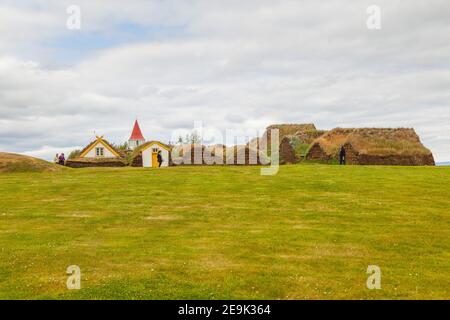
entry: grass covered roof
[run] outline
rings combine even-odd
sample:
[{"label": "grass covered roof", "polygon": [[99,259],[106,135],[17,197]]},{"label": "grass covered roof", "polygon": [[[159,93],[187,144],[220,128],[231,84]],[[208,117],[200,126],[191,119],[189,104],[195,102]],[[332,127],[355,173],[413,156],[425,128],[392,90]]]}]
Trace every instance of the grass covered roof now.
[{"label": "grass covered roof", "polygon": [[313,144],[319,144],[326,154],[331,155],[337,154],[339,148],[345,144],[350,144],[354,150],[361,154],[366,154],[383,156],[388,155],[418,155],[431,154],[430,150],[424,147],[414,129],[410,128],[335,128],[315,140]]}]

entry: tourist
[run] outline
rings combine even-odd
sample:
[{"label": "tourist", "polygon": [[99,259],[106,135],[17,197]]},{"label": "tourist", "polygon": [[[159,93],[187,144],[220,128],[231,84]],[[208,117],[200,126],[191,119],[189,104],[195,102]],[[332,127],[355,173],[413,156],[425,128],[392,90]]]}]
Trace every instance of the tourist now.
[{"label": "tourist", "polygon": [[345,165],[346,163],[346,152],[344,146],[341,146],[341,148],[339,154],[340,161],[340,165]]},{"label": "tourist", "polygon": [[54,162],[56,164],[60,163],[59,162],[59,155],[58,153],[55,155]]},{"label": "tourist", "polygon": [[63,152],[59,157],[59,164],[64,166],[65,164],[65,157]]},{"label": "tourist", "polygon": [[161,153],[161,150],[159,150],[157,156],[157,160],[158,162],[160,168],[163,161]]}]

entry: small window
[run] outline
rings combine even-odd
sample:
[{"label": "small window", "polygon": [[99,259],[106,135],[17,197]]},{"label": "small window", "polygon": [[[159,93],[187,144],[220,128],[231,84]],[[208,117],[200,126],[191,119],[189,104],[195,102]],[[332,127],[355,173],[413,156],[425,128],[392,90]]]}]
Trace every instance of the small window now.
[{"label": "small window", "polygon": [[104,148],[102,147],[97,147],[96,150],[96,156],[104,156]]},{"label": "small window", "polygon": [[153,152],[158,152],[158,148],[153,148]]},{"label": "small window", "polygon": [[136,146],[139,146],[139,140],[136,141]]}]

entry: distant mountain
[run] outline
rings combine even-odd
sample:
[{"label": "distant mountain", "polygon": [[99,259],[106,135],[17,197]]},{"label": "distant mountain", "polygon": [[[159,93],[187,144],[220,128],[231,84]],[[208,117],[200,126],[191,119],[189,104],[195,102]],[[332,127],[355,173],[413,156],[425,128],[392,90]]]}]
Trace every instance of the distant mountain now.
[{"label": "distant mountain", "polygon": [[436,166],[450,166],[450,162],[438,162],[437,161]]}]

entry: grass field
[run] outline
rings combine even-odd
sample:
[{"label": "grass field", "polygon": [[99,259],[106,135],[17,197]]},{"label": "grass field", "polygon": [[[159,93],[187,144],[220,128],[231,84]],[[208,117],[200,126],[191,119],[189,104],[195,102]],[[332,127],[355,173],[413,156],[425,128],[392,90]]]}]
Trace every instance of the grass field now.
[{"label": "grass field", "polygon": [[[45,299],[293,299],[450,299],[450,167],[382,167],[307,165],[282,166],[277,176],[260,176],[258,167],[182,167],[159,169],[74,169],[61,172],[0,174],[0,299]],[[81,290],[67,290],[66,285],[66,268],[70,265],[80,265],[82,275]],[[368,265],[379,265],[382,273],[382,290],[367,290],[366,283]]]}]

